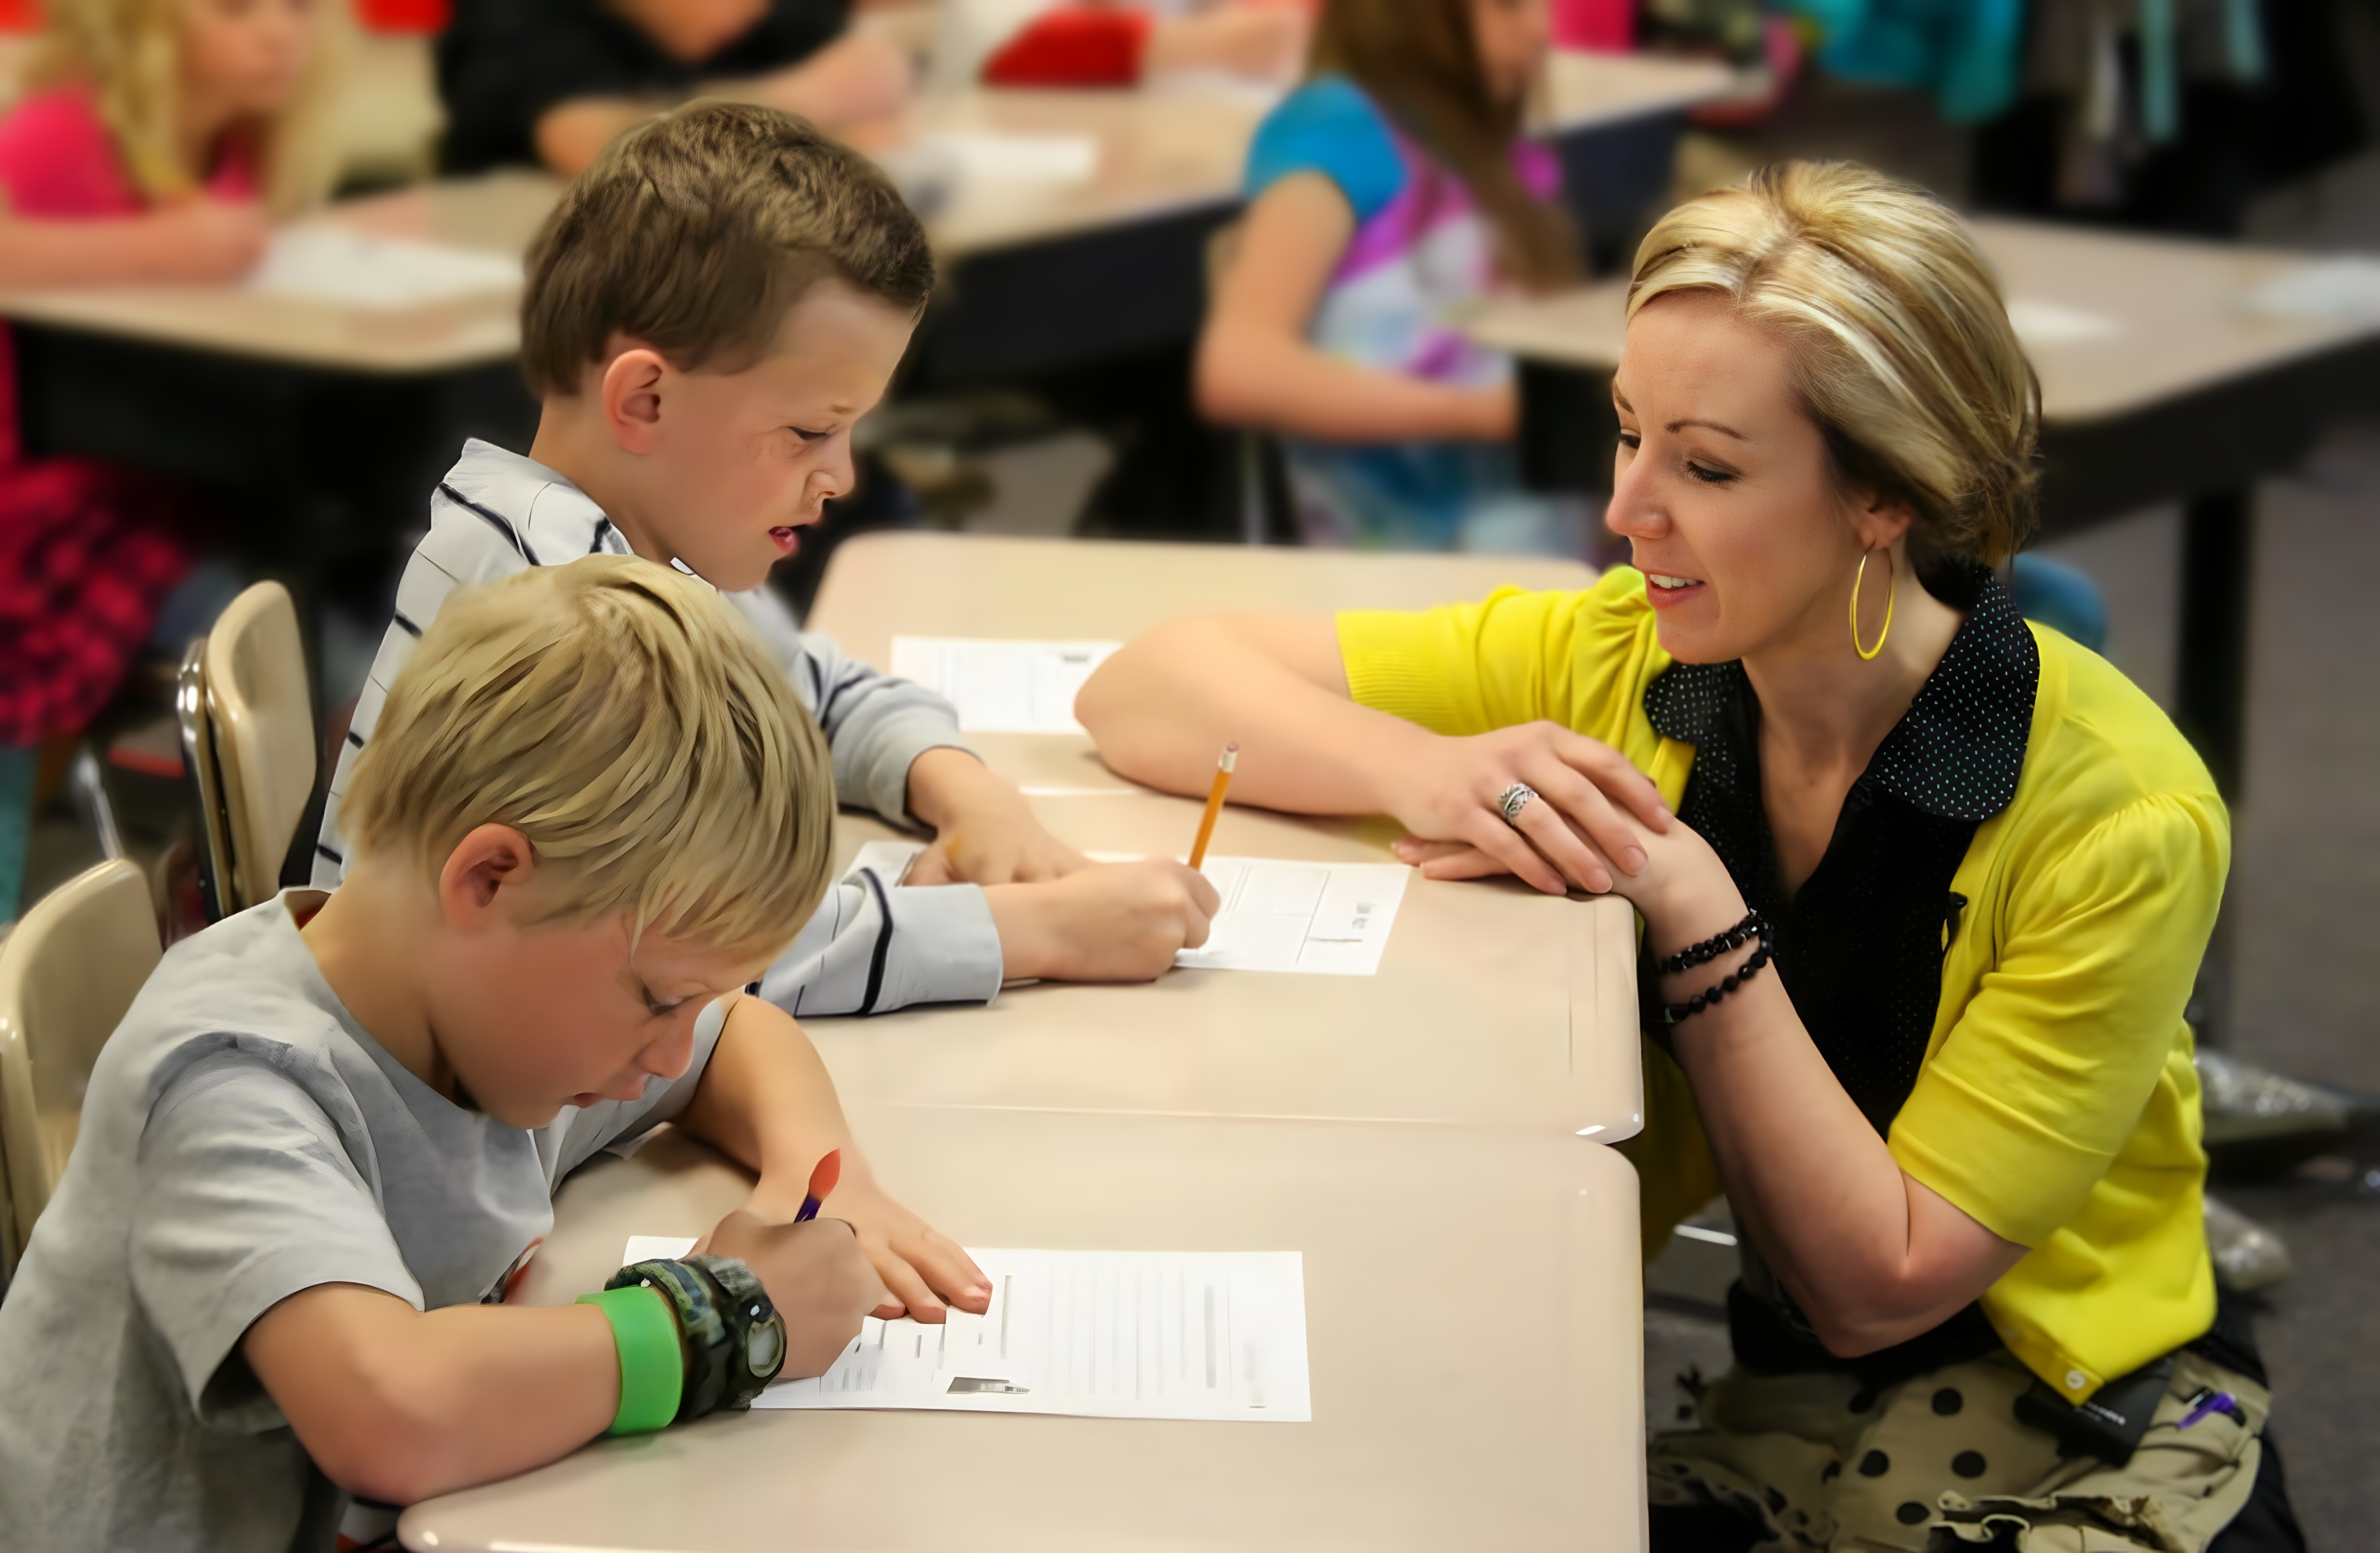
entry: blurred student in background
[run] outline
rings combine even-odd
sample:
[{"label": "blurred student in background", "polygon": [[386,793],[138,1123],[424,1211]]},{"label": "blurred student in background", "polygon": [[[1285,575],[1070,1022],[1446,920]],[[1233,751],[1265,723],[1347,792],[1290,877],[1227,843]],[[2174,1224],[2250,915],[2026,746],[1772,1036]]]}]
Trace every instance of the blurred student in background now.
[{"label": "blurred student in background", "polygon": [[1316,0],[944,0],[936,40],[935,70],[939,82],[947,88],[977,83],[1013,87],[1123,87],[1168,74],[1204,73],[1282,82],[1294,76],[1306,48]]},{"label": "blurred student in background", "polygon": [[[0,286],[232,281],[261,258],[271,221],[322,199],[335,173],[335,144],[323,128],[345,19],[334,0],[47,0],[47,24],[22,97],[0,122]],[[27,459],[18,441],[13,355],[0,329],[0,921],[15,914],[36,747],[79,729],[109,701],[133,656],[152,635],[168,647],[208,623],[204,599],[227,593],[229,577],[208,568],[191,577],[184,498],[164,483],[84,458]]]},{"label": "blurred student in background", "polygon": [[1548,152],[1520,138],[1523,104],[1548,47],[1548,0],[1326,0],[1309,58],[1309,78],[1258,128],[1245,180],[1252,200],[1197,349],[1196,395],[1209,419],[1281,434],[1300,530],[1308,542],[1388,547],[1578,554],[1587,528],[1580,507],[1523,493],[1511,448],[1518,415],[1510,359],[1471,345],[1451,320],[1465,305],[1503,288],[1557,286],[1580,273],[1575,233],[1555,201],[1560,171]]},{"label": "blurred student in background", "polygon": [[851,24],[852,0],[466,0],[436,46],[437,77],[449,121],[443,159],[448,171],[468,172],[510,163],[540,163],[564,177],[576,177],[619,132],[695,95],[722,96],[792,112],[832,131],[846,131],[899,112],[912,92],[915,72],[909,55],[891,37]]}]

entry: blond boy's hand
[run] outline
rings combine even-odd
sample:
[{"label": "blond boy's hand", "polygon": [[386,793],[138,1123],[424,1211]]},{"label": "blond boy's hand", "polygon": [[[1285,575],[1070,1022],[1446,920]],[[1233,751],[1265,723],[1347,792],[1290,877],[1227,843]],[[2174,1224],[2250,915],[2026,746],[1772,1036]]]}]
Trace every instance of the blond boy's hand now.
[{"label": "blond boy's hand", "polygon": [[838,1219],[823,1218],[805,1223],[772,1223],[741,1210],[722,1220],[707,1240],[707,1252],[743,1260],[758,1275],[784,1322],[788,1350],[782,1373],[786,1378],[806,1378],[824,1373],[860,1329],[862,1318],[882,1303],[883,1286],[863,1248],[856,1227]]},{"label": "blond boy's hand", "polygon": [[1001,940],[1004,976],[1084,982],[1135,982],[1154,980],[1171,967],[1179,950],[1204,945],[1221,899],[1212,884],[1200,874],[1172,859],[1147,860],[1089,866],[1051,884],[1000,887],[985,890]]},{"label": "blond boy's hand", "polygon": [[990,1279],[959,1245],[878,1188],[862,1161],[837,1186],[830,1199],[834,1212],[852,1226],[859,1249],[882,1283],[884,1293],[870,1313],[889,1320],[905,1314],[922,1323],[941,1323],[952,1306],[980,1315],[989,1308]]}]

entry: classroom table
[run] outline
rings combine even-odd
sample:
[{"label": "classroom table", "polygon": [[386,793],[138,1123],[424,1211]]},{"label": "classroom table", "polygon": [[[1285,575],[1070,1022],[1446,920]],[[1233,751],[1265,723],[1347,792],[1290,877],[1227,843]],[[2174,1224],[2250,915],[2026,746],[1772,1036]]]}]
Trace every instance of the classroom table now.
[{"label": "classroom table", "polygon": [[[805,1021],[845,1091],[889,1101],[1212,1114],[1376,1118],[1550,1128],[1617,1142],[1642,1127],[1633,911],[1622,901],[1550,899],[1515,882],[1443,883],[1412,875],[1378,974],[1361,977],[1177,968],[1150,987],[1037,984],[1008,988],[989,1008],[945,1004],[871,1017]],[[836,550],[809,622],[868,662],[889,664],[893,635],[1120,641],[1177,616],[1219,611],[1324,614],[1345,606],[1414,607],[1484,594],[1498,585],[1582,588],[1594,573],[1574,561],[1010,538],[909,532],[858,536]],[[1198,823],[1201,801],[1160,794],[1113,775],[1082,733],[969,735],[991,768],[1017,781],[1051,833],[1089,853],[1184,856]],[[1232,805],[1218,824],[1213,856],[1392,863],[1393,821],[1303,818]],[[840,860],[892,830],[874,819],[845,815],[839,833]],[[1244,772],[1265,757],[1250,745],[1241,752]]]},{"label": "classroom table", "polygon": [[[2238,245],[2127,235],[2006,219],[1974,219],[1972,228],[2000,276],[2042,386],[2043,530],[2052,537],[2167,500],[2183,504],[2176,715],[2228,798],[2241,796],[2256,479],[2293,468],[2338,410],[2380,400],[2380,317],[2283,318],[2248,311],[2242,299],[2315,256]],[[1614,422],[1608,386],[1621,342],[1625,282],[1607,282],[1554,297],[1500,305],[1473,322],[1475,336],[1520,355],[1524,476],[1545,490],[1609,491]],[[2203,1029],[2225,1024],[2224,949],[2211,950]]]},{"label": "classroom table", "polygon": [[[1640,1278],[1635,1175],[1612,1150],[1558,1134],[1374,1123],[853,1106],[850,1123],[890,1191],[964,1244],[1024,1248],[1298,1251],[1304,1262],[1312,1423],[1196,1423],[901,1412],[751,1412],[589,1447],[538,1472],[411,1506],[399,1524],[404,1547],[431,1553],[775,1547],[1022,1550],[1148,1548],[1604,1549],[1642,1548],[1645,1532]],[[521,1297],[552,1304],[601,1286],[631,1233],[697,1234],[740,1204],[748,1179],[701,1145],[666,1131],[625,1161],[593,1164],[566,1184]]]}]

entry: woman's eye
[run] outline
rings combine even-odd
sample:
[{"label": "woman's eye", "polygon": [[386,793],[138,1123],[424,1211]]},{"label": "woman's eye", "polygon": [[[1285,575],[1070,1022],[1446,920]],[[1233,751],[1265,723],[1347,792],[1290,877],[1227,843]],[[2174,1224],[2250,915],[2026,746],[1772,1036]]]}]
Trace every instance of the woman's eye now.
[{"label": "woman's eye", "polygon": [[1702,482],[1715,484],[1727,483],[1735,478],[1732,473],[1691,461],[1686,464],[1687,471],[1692,477]]},{"label": "woman's eye", "polygon": [[1633,450],[1639,448],[1641,445],[1641,437],[1640,434],[1623,429],[1618,434],[1618,440],[1621,446]]}]

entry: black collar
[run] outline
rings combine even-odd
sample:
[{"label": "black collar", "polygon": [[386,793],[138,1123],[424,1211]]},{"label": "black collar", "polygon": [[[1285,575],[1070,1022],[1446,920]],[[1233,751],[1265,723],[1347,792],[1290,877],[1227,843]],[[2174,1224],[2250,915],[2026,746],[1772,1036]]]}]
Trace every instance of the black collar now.
[{"label": "black collar", "polygon": [[[1979,822],[1997,814],[2012,801],[2022,771],[2039,681],[2039,650],[2005,582],[1987,568],[1956,573],[1935,592],[1967,615],[1942,659],[1876,753],[1861,783],[1920,810],[1955,820]],[[1653,728],[1666,737],[1703,749],[1724,735],[1731,707],[1749,703],[1751,689],[1739,661],[1708,665],[1675,664],[1647,685],[1643,701]]]}]

